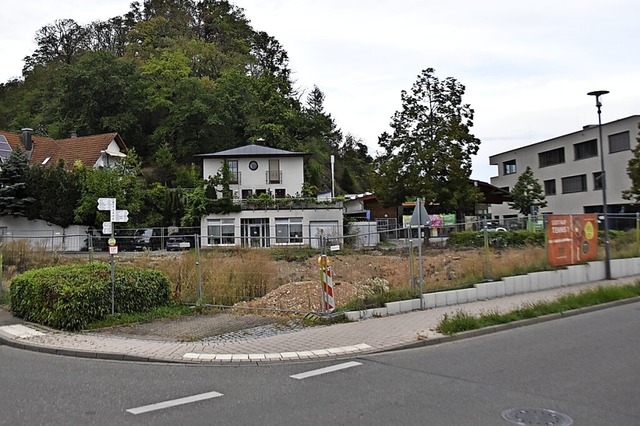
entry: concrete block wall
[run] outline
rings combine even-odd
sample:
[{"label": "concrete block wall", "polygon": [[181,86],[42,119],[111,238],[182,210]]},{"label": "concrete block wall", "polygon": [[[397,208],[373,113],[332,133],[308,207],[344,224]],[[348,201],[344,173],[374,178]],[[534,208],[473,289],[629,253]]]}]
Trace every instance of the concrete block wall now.
[{"label": "concrete block wall", "polygon": [[[579,265],[571,265],[564,269],[549,271],[535,272],[524,275],[506,277],[501,281],[484,282],[475,284],[473,288],[462,289],[422,294],[422,302],[425,309],[456,305],[481,300],[487,300],[516,294],[539,291],[588,282],[604,280],[606,275],[604,261],[597,261]],[[354,321],[361,319],[398,314],[420,309],[420,298],[402,301],[387,303],[384,308],[380,308],[344,313],[348,319]],[[611,275],[613,279],[636,275],[640,275],[640,258],[611,259]]]}]

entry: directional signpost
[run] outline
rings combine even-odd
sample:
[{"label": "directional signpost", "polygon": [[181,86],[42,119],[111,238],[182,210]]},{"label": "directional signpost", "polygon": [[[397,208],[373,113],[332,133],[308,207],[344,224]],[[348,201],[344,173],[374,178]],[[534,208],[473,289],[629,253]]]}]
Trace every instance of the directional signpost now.
[{"label": "directional signpost", "polygon": [[102,233],[110,235],[109,242],[109,248],[111,271],[111,313],[114,314],[115,308],[115,268],[114,257],[118,252],[118,248],[114,236],[113,222],[128,222],[128,210],[116,210],[116,198],[98,198],[98,210],[110,212],[110,222],[103,222]]}]

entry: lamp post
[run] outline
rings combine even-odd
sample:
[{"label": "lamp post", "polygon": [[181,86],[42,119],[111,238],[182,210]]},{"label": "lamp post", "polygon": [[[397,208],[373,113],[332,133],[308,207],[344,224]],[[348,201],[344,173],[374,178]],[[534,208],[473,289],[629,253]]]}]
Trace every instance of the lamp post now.
[{"label": "lamp post", "polygon": [[599,91],[593,91],[588,93],[589,96],[595,96],[598,118],[599,143],[601,166],[601,183],[604,223],[605,256],[605,279],[611,279],[610,254],[610,241],[607,209],[608,210],[607,204],[606,191],[607,191],[606,180],[603,143],[601,117],[601,107],[600,96],[610,93],[604,89]]}]

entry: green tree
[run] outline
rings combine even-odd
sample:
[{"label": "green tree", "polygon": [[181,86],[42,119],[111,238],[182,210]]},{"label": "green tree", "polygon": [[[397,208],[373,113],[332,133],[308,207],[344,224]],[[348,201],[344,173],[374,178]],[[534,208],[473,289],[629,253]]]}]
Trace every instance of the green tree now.
[{"label": "green tree", "polygon": [[20,147],[16,150],[12,151],[6,163],[2,164],[0,170],[0,216],[12,215],[15,216],[26,216],[31,204],[35,201],[29,194],[27,189],[28,167],[28,161],[25,153]]},{"label": "green tree", "polygon": [[139,77],[134,62],[119,58],[108,52],[102,51],[87,53],[75,63],[63,69],[55,95],[55,100],[50,111],[55,123],[49,127],[51,135],[55,137],[67,137],[72,130],[81,135],[88,135],[112,132],[117,132],[131,139],[134,147],[138,147],[139,119],[145,112],[141,101],[142,95]]},{"label": "green tree", "polygon": [[[622,192],[622,197],[627,200],[633,200],[638,204],[640,201],[640,131],[636,139],[639,143],[632,149],[633,157],[628,161],[627,174],[631,181],[631,188],[627,189]],[[640,130],[640,124],[638,126]]]},{"label": "green tree", "polygon": [[29,168],[27,183],[28,192],[34,201],[29,210],[28,218],[33,219],[41,219],[65,228],[74,224],[74,211],[80,197],[80,188],[77,175],[71,171],[66,170],[64,161],[60,160],[58,164],[49,166],[35,165]]},{"label": "green tree", "polygon": [[520,176],[510,192],[514,201],[509,203],[510,208],[518,210],[521,214],[526,215],[530,214],[533,208],[542,208],[547,206],[542,187],[539,182],[534,176],[533,172],[528,165],[526,169]]},{"label": "green tree", "polygon": [[129,221],[132,226],[144,225],[146,219],[143,207],[145,200],[143,182],[140,176],[140,161],[133,149],[128,152],[128,156],[115,167],[110,169],[95,169],[86,167],[79,164],[75,165],[74,172],[78,174],[80,189],[80,197],[74,213],[75,223],[97,227],[101,227],[103,222],[109,220],[108,212],[97,211],[97,198],[116,198],[117,210],[129,210]]},{"label": "green tree", "polygon": [[171,149],[168,143],[164,143],[158,149],[154,157],[156,169],[155,178],[157,181],[165,185],[171,187],[175,181],[177,173],[177,164],[175,160]]},{"label": "green tree", "polygon": [[450,210],[461,211],[473,205],[480,198],[480,192],[469,183],[472,166],[472,157],[479,150],[480,140],[469,132],[473,124],[474,111],[469,105],[461,102],[466,88],[453,78],[439,79],[434,75],[434,69],[428,68],[419,75],[410,92],[401,91],[402,109],[393,115],[390,126],[394,131],[390,134],[386,132],[379,137],[379,144],[384,151],[378,160],[377,169],[379,194],[386,206],[395,205],[407,196],[419,196],[430,202],[435,202]]}]

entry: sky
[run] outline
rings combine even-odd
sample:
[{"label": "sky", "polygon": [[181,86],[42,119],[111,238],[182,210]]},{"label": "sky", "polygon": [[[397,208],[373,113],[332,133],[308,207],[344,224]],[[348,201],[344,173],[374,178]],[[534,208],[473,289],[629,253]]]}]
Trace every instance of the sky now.
[{"label": "sky", "polygon": [[[472,178],[487,181],[498,174],[497,166],[489,166],[489,156],[505,151],[578,131],[585,125],[598,123],[594,98],[586,95],[592,90],[610,90],[601,98],[603,123],[640,113],[640,56],[636,52],[640,38],[640,3],[636,0],[538,0],[534,1],[484,0],[229,0],[244,11],[254,30],[266,32],[277,39],[289,54],[289,64],[296,87],[304,95],[317,86],[325,95],[325,112],[329,112],[344,135],[351,134],[367,145],[373,157],[379,152],[378,137],[390,129],[389,124],[394,113],[401,109],[401,90],[409,91],[423,69],[435,68],[434,75],[441,80],[452,77],[467,88],[463,101],[475,110],[473,133],[481,142],[479,153],[474,157]],[[0,28],[0,83],[20,76],[24,58],[36,49],[34,38],[37,30],[59,19],[73,19],[81,25],[125,14],[132,0],[24,0],[17,2],[3,0],[0,12],[3,24]]]}]

